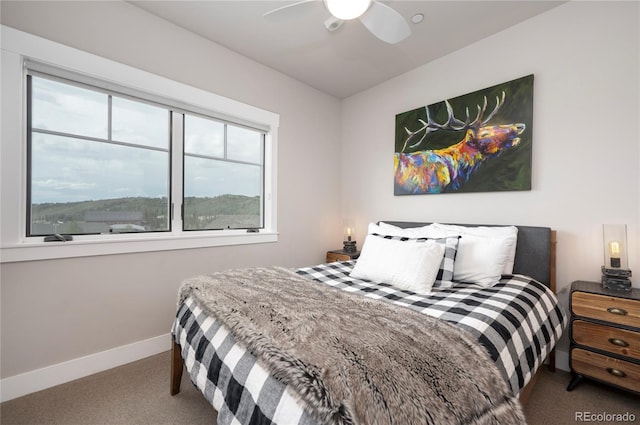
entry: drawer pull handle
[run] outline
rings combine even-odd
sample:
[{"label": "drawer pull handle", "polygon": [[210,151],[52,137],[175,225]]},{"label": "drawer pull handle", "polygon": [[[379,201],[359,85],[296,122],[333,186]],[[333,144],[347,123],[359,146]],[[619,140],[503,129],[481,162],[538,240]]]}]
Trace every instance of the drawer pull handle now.
[{"label": "drawer pull handle", "polygon": [[607,372],[614,376],[622,378],[626,377],[626,373],[620,370],[613,368],[606,368]]},{"label": "drawer pull handle", "polygon": [[610,307],[606,309],[609,313],[618,315],[625,316],[628,314],[627,311],[621,308],[614,307]]},{"label": "drawer pull handle", "polygon": [[627,342],[621,339],[617,338],[611,338],[607,340],[612,344],[621,347],[628,347],[629,345]]}]

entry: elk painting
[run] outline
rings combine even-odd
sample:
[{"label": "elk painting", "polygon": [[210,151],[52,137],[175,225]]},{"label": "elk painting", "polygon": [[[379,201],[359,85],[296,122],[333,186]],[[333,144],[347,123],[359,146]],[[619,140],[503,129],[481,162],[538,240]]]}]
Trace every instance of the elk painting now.
[{"label": "elk painting", "polygon": [[396,115],[396,145],[394,157],[394,193],[398,195],[520,190],[529,190],[531,186],[531,144],[533,75],[525,77],[479,91]]}]

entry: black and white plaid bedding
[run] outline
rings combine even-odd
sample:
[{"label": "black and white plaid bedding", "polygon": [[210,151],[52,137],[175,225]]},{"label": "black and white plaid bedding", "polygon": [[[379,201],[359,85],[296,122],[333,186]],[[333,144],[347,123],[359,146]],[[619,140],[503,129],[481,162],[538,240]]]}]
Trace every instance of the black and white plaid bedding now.
[{"label": "black and white plaid bedding", "polygon": [[[453,288],[438,290],[427,296],[397,289],[389,285],[355,279],[348,276],[355,262],[338,262],[299,269],[298,273],[319,282],[347,291],[405,306],[428,315],[450,322],[470,332],[487,350],[516,395],[525,386],[560,337],[568,321],[567,316],[552,293],[542,284],[522,275],[503,276],[500,282],[489,288],[481,288],[472,284],[457,283]],[[218,424],[312,424],[316,421],[307,413],[293,391],[268,374],[255,357],[238,344],[226,327],[204,312],[193,299],[189,298],[180,306],[172,330],[175,340],[181,347],[184,363],[192,381],[218,412]]]}]

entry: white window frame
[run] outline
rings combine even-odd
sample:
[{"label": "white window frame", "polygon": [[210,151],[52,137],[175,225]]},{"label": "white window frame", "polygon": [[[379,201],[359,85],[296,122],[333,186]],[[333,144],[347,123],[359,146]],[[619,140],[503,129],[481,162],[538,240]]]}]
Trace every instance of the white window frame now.
[{"label": "white window frame", "polygon": [[[36,260],[220,246],[277,242],[277,138],[279,122],[278,114],[255,107],[150,73],[4,26],[0,26],[2,45],[1,52],[0,115],[0,263]],[[219,118],[262,128],[266,131],[264,167],[264,227],[257,232],[249,232],[245,230],[183,231],[179,215],[182,201],[182,150],[173,149],[172,198],[175,211],[170,232],[75,236],[72,242],[44,242],[42,238],[26,237],[26,186],[27,182],[26,121],[26,94],[25,61],[37,62],[126,88],[190,107],[214,113]]]}]

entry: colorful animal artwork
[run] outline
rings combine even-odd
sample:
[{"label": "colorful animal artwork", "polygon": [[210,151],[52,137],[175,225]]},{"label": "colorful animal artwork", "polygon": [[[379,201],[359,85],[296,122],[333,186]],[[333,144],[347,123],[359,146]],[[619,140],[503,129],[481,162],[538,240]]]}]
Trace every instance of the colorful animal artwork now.
[{"label": "colorful animal artwork", "polygon": [[[396,151],[394,155],[394,191],[396,195],[513,190],[529,190],[531,186],[531,153],[532,99],[533,75],[527,77],[437,104],[400,114],[396,118]],[[465,119],[456,118],[453,104],[462,105],[465,111]],[[488,94],[496,93],[495,104],[488,114]],[[476,103],[477,112],[470,114],[468,104],[480,96],[481,101]],[[439,119],[437,114],[446,116]]]}]

